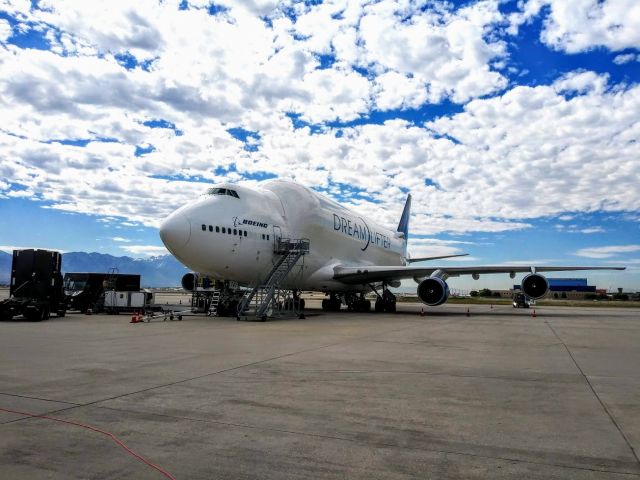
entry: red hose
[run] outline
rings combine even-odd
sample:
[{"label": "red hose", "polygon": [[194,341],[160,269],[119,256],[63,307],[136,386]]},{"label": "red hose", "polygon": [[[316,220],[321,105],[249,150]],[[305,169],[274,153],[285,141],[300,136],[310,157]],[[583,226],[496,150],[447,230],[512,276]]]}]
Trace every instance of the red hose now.
[{"label": "red hose", "polygon": [[128,453],[150,467],[156,470],[170,480],[176,480],[175,477],[162,468],[152,463],[148,460],[128,447],[125,443],[120,440],[113,434],[93,426],[76,422],[43,415],[34,414],[0,407],[0,411],[22,415],[30,417],[44,419],[84,428],[104,435],[108,437]]}]

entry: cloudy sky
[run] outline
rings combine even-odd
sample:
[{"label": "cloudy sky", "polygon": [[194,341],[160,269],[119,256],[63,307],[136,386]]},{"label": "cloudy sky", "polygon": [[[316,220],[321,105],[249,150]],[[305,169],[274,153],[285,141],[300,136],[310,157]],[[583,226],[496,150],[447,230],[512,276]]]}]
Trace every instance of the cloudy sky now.
[{"label": "cloudy sky", "polygon": [[469,252],[464,263],[491,264],[503,262],[630,266],[626,273],[588,275],[597,286],[640,288],[640,9],[638,0],[394,1],[275,2],[270,0],[166,1],[0,0],[0,248],[41,247],[142,256],[165,253],[156,231],[161,218],[217,181],[253,183],[275,177],[292,178],[389,225],[397,224],[407,191],[414,195],[411,235],[413,255]]}]

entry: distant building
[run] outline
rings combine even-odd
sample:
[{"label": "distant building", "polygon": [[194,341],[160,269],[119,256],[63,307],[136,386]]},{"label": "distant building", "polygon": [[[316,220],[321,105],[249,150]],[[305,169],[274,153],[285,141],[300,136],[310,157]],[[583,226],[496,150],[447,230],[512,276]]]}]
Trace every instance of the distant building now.
[{"label": "distant building", "polygon": [[[545,297],[557,298],[578,299],[584,299],[587,294],[597,294],[596,287],[588,285],[588,280],[585,278],[546,278],[549,282],[549,291]],[[520,285],[514,285],[513,291],[520,291]]]}]

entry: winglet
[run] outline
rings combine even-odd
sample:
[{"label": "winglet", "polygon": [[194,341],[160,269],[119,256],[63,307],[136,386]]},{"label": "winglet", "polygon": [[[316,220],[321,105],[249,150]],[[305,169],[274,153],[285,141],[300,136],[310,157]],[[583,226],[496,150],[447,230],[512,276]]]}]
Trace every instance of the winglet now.
[{"label": "winglet", "polygon": [[411,194],[409,194],[406,201],[400,221],[398,226],[397,231],[404,234],[404,239],[407,240],[408,238],[409,223],[411,204]]}]

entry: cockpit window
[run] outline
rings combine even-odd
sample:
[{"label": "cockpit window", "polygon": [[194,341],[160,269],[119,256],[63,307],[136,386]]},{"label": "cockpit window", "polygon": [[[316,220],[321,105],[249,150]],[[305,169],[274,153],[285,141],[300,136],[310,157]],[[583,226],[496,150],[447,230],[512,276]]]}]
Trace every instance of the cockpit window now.
[{"label": "cockpit window", "polygon": [[239,196],[235,190],[233,190],[225,188],[214,187],[209,189],[208,189],[206,193],[208,195],[226,195],[231,196],[237,198],[239,198]]}]

